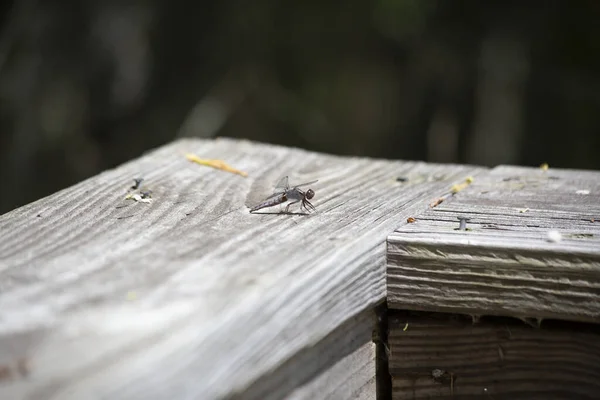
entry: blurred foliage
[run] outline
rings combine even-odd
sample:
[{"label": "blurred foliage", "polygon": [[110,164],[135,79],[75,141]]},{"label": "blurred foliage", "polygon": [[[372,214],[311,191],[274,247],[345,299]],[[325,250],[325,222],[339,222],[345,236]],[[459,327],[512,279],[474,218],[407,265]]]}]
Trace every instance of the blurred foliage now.
[{"label": "blurred foliage", "polygon": [[535,2],[455,0],[359,0],[316,2],[218,0],[203,2],[169,2],[162,0],[56,1],[22,0],[0,5],[0,214],[141,155],[144,151],[183,136],[233,136],[334,153],[443,162],[538,165],[547,161],[551,167],[599,168],[600,130],[600,26],[598,22],[600,3],[592,0]]},{"label": "blurred foliage", "polygon": [[373,15],[373,22],[375,29],[379,30],[383,35],[393,39],[399,43],[403,43],[408,46],[412,40],[423,34],[426,27],[427,20],[435,9],[436,2],[432,1],[406,0],[377,0]]}]

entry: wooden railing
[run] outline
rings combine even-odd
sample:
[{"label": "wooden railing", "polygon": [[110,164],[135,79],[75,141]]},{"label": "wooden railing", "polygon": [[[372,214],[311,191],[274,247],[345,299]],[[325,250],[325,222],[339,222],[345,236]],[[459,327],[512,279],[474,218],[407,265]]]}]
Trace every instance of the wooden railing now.
[{"label": "wooden railing", "polygon": [[[320,399],[375,399],[394,398],[416,398],[434,393],[443,397],[484,391],[495,398],[511,388],[489,383],[494,371],[478,380],[467,380],[462,365],[447,358],[426,382],[420,378],[433,365],[402,358],[408,336],[434,329],[423,314],[405,314],[410,310],[542,318],[561,318],[599,322],[599,223],[583,221],[599,214],[600,173],[501,169],[330,156],[296,149],[227,139],[178,141],[46,198],[0,216],[0,399],[165,399]],[[315,212],[307,215],[274,212],[250,214],[248,208],[270,193],[269,188],[284,174],[294,183],[319,179],[313,186]],[[567,181],[580,192],[552,197]],[[546,242],[547,229],[563,232],[562,242]],[[470,215],[467,231],[455,231],[460,215]],[[221,160],[242,174],[229,173],[210,160]],[[581,394],[600,386],[586,378]],[[431,346],[414,347],[431,360]],[[207,161],[203,166],[190,161],[189,153]],[[503,344],[506,360],[512,357],[511,345]],[[145,178],[139,188],[131,189],[134,178]],[[597,367],[583,363],[589,374],[598,374]],[[538,192],[546,202],[528,201]],[[401,313],[385,310],[386,300]],[[548,261],[551,271],[536,274]],[[536,234],[523,227],[538,223]],[[572,343],[587,343],[584,333]],[[588,357],[600,357],[596,347]],[[453,335],[443,343],[451,347]],[[550,206],[565,203],[563,210]],[[545,309],[534,305],[545,300]]]}]

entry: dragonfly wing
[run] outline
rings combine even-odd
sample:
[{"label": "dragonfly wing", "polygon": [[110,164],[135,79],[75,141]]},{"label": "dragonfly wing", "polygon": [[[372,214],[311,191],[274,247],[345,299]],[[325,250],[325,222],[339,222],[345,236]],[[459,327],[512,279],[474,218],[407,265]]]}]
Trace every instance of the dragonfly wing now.
[{"label": "dragonfly wing", "polygon": [[294,185],[294,188],[297,188],[305,186],[311,185],[319,181],[317,180],[316,180],[309,182],[300,184],[298,185]]},{"label": "dragonfly wing", "polygon": [[262,200],[265,201],[273,198],[280,195],[286,191],[284,190],[279,190],[279,189],[274,192],[274,193],[267,197]]},{"label": "dragonfly wing", "polygon": [[288,176],[284,176],[279,180],[275,186],[275,193],[280,193],[288,190],[289,189],[289,185]]}]

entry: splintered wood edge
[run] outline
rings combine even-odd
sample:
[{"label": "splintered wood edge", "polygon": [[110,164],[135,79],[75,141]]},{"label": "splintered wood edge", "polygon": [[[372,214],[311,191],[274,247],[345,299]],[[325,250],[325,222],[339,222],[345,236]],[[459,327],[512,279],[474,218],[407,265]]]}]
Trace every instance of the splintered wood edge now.
[{"label": "splintered wood edge", "polygon": [[560,251],[553,243],[527,242],[528,241],[499,243],[497,241],[459,236],[429,234],[424,237],[413,237],[407,234],[396,233],[388,237],[387,280],[388,306],[397,309],[450,312],[479,315],[494,315],[541,319],[559,319],[600,323],[600,254],[582,251],[578,253]]},{"label": "splintered wood edge", "polygon": [[596,329],[573,329],[567,326],[559,329],[535,329],[518,322],[499,318],[476,324],[438,314],[436,319],[425,316],[415,316],[391,317],[389,323],[390,372],[393,377],[393,398],[450,398],[463,395],[478,396],[512,395],[519,396],[548,394],[550,398],[558,392],[595,398],[600,389],[600,332]]}]

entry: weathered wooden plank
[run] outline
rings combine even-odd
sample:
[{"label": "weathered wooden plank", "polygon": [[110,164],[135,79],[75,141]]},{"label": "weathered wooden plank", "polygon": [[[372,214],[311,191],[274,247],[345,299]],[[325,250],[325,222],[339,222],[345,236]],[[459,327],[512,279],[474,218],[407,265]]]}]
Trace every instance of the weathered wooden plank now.
[{"label": "weathered wooden plank", "polygon": [[278,366],[277,370],[270,374],[269,379],[278,384],[268,388],[259,380],[247,387],[239,397],[272,400],[287,398],[303,399],[326,398],[344,398],[357,400],[374,398],[376,393],[375,378],[376,364],[373,339],[373,331],[378,328],[376,324],[376,316],[373,310],[366,310],[342,324],[317,343],[300,351],[291,359]]},{"label": "weathered wooden plank", "polygon": [[[327,368],[321,372],[314,378],[299,386],[286,396],[285,393],[265,393],[262,398],[270,398],[275,399],[282,398],[298,400],[332,399],[376,400],[376,346],[372,339],[372,332],[376,324],[374,312],[365,313],[340,327],[315,347],[316,354],[307,355],[313,362],[320,360]],[[297,369],[297,362],[289,365],[295,369],[294,376],[299,379],[304,372]],[[251,394],[249,390],[245,394]]]},{"label": "weathered wooden plank", "polygon": [[393,377],[393,399],[464,399],[468,398],[493,399],[596,399],[600,390],[600,331],[595,327],[579,325],[537,329],[516,321],[491,319],[474,325],[470,320],[450,315],[391,316],[389,336],[390,360],[390,372]]},{"label": "weathered wooden plank", "polygon": [[[415,310],[454,312],[481,315],[502,315],[526,318],[551,318],[595,322],[600,322],[600,172],[551,170],[545,171],[531,168],[500,167],[478,177],[473,184],[438,206],[416,217],[416,223],[403,225],[388,238],[388,303],[392,308]],[[468,230],[460,232],[457,217],[469,217]],[[558,231],[560,241],[554,241],[550,231]]]},{"label": "weathered wooden plank", "polygon": [[[346,323],[385,298],[385,239],[406,217],[426,208],[431,199],[447,191],[451,185],[482,170],[470,167],[339,157],[242,141],[220,139],[212,141],[181,140],[39,201],[0,216],[0,354],[12,363],[24,357],[30,366],[28,378],[8,379],[0,385],[0,397],[15,398],[170,398],[257,398],[277,388],[290,391],[318,376],[324,366],[314,361],[316,345]],[[314,202],[319,213],[309,215],[249,215],[247,206],[258,198],[252,195],[287,173],[294,182],[316,180]],[[122,199],[133,178],[143,176],[154,191],[152,204],[128,203]],[[187,151],[206,158],[221,159],[250,174],[247,178],[192,164],[183,157]],[[293,375],[299,369],[310,371],[299,383]],[[408,182],[396,182],[398,176],[408,177]]]},{"label": "weathered wooden plank", "polygon": [[318,399],[341,399],[376,400],[375,351],[375,344],[371,343],[367,343],[350,355],[343,358],[325,372],[318,376],[308,384],[296,389],[286,398],[296,400],[305,399],[309,400]]}]

